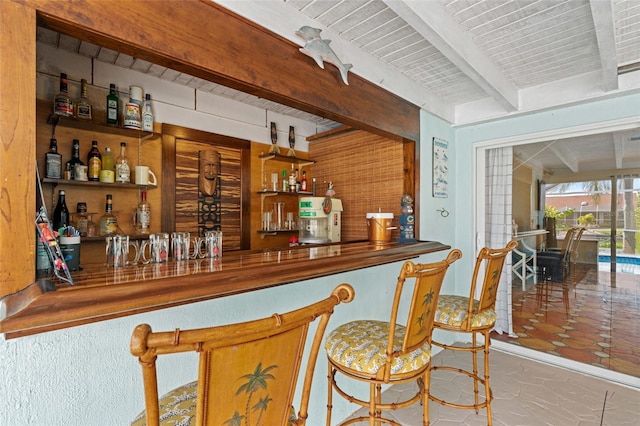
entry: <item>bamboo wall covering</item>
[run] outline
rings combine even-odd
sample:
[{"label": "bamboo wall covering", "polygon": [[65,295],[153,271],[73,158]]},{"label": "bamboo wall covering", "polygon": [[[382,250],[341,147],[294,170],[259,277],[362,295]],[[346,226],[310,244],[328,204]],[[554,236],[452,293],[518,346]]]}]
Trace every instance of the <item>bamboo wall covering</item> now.
[{"label": "bamboo wall covering", "polygon": [[[351,241],[367,239],[366,212],[394,212],[394,226],[397,226],[397,218],[400,214],[400,203],[403,192],[403,143],[362,131],[352,131],[309,143],[309,156],[317,162],[311,166],[311,177],[316,177],[318,190],[317,195],[323,197],[327,187],[325,182],[332,181],[336,192],[335,197],[342,200],[344,211],[342,215],[342,241]],[[394,230],[391,238],[399,238],[399,231]]]}]

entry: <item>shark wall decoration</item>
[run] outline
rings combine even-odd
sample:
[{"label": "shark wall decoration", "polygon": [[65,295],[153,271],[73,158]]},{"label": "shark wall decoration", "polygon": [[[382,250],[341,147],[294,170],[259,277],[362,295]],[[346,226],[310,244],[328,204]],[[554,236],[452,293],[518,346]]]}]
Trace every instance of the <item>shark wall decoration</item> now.
[{"label": "shark wall decoration", "polygon": [[303,26],[295,33],[305,41],[304,47],[298,50],[304,54],[313,58],[320,68],[324,69],[324,62],[330,63],[337,67],[340,72],[343,82],[348,86],[348,71],[352,68],[352,64],[343,64],[329,45],[332,40],[325,40],[320,37],[321,29],[313,28],[309,26]]}]

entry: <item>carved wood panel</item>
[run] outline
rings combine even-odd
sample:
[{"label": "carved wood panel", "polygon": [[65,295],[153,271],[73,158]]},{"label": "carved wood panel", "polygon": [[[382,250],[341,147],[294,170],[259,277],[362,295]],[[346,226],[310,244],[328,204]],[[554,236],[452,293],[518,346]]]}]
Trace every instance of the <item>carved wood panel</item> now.
[{"label": "carved wood panel", "polygon": [[190,232],[194,235],[199,235],[199,183],[199,152],[215,149],[220,155],[220,215],[224,246],[225,250],[234,250],[240,249],[241,232],[241,149],[215,146],[209,143],[182,139],[177,139],[176,144],[176,198],[175,205],[176,231]]}]

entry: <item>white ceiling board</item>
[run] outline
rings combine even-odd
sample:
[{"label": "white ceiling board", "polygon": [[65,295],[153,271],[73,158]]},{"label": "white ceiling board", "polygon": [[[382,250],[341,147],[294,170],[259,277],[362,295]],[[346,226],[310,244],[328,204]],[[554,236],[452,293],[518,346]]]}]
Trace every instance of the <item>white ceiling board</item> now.
[{"label": "white ceiling board", "polygon": [[[331,46],[342,62],[354,64],[351,73],[371,82],[455,125],[461,125],[640,91],[640,70],[618,75],[619,67],[640,64],[640,0],[435,0],[423,1],[401,0],[214,0],[220,5],[300,46],[305,42],[294,34],[303,24],[322,29],[322,38],[331,40]],[[100,61],[128,68],[179,84],[285,115],[301,118],[331,129],[340,124],[147,62],[40,28],[37,33],[38,41]],[[525,152],[526,145],[513,148],[519,157],[530,157],[545,169],[564,173],[576,168],[581,173],[591,168],[640,168],[640,153],[625,135],[602,134],[594,140],[558,140],[556,148],[536,146]]]}]

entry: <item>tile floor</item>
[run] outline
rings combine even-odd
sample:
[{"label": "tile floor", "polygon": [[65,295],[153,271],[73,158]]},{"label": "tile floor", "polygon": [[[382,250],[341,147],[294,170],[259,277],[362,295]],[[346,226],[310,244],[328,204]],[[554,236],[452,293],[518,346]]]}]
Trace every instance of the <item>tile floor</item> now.
[{"label": "tile floor", "polygon": [[[640,323],[637,319],[640,312],[640,267],[631,270],[628,265],[620,265],[615,273],[610,273],[608,263],[599,266],[577,266],[563,283],[528,283],[523,292],[520,280],[513,284],[513,313],[514,331],[519,338],[491,334],[494,341],[491,351],[491,378],[494,397],[492,413],[495,425],[640,425],[640,388],[621,385],[597,376],[633,377],[618,382],[636,384],[640,375]],[[486,412],[482,409],[477,416],[473,410],[458,410],[429,402],[431,425],[486,425]],[[471,380],[448,372],[436,372],[432,378],[432,390],[436,395],[440,388],[450,398],[468,402],[472,396]],[[414,406],[392,412],[391,416],[404,426],[421,425],[421,405]],[[469,365],[468,355],[446,351],[436,355],[433,361],[437,364]],[[412,385],[396,385],[385,391],[385,399],[395,400],[404,392],[413,391]],[[576,365],[586,365],[593,376],[556,366],[558,357]],[[542,355],[534,358],[550,359],[551,365],[508,352],[533,353]],[[367,409],[360,409],[352,417],[366,415]],[[369,424],[360,421],[357,426]],[[601,373],[605,369],[614,373]]]},{"label": "tile floor", "polygon": [[[492,404],[493,424],[497,426],[530,426],[537,425],[572,426],[607,425],[614,426],[637,425],[640,418],[640,390],[613,383],[605,380],[500,351],[492,347],[490,358],[491,385],[494,396]],[[486,411],[482,409],[478,415],[472,410],[462,410],[441,406],[431,401],[429,405],[430,424],[434,426],[459,425],[487,425]],[[431,388],[433,393],[466,403],[473,397],[471,380],[463,376],[452,377],[453,373],[438,371],[433,374]],[[403,426],[422,426],[420,404],[415,405],[391,412],[391,416]],[[462,367],[468,364],[468,355],[444,350],[433,357],[433,362],[437,365],[447,364]],[[412,392],[414,384],[395,385],[383,393],[384,399],[390,401],[396,399],[404,392]],[[366,415],[367,409],[361,409],[352,416]],[[357,422],[357,426],[366,426],[369,422]]]},{"label": "tile floor", "polygon": [[640,313],[640,275],[624,270],[612,274],[607,263],[599,268],[578,264],[563,283],[546,282],[530,283],[523,292],[519,280],[514,280],[513,293],[513,327],[518,339],[492,334],[492,339],[501,341],[605,369],[640,378],[640,323],[637,319]]}]

